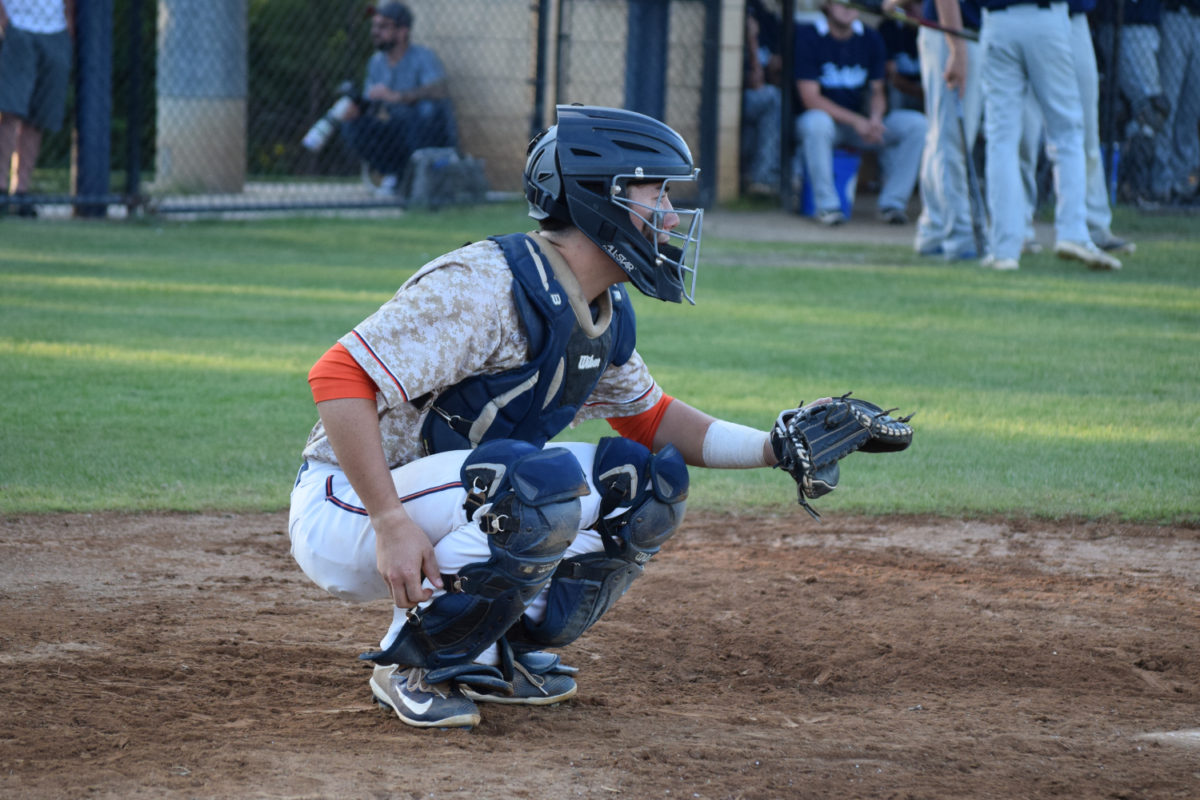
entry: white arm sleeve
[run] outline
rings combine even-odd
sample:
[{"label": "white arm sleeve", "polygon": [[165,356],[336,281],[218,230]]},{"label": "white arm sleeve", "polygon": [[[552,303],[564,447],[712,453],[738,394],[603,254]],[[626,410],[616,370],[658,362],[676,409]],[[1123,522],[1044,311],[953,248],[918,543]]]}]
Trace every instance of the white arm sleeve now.
[{"label": "white arm sleeve", "polygon": [[772,466],[767,461],[764,454],[769,437],[769,433],[746,426],[717,419],[709,426],[703,443],[702,456],[705,466],[712,468],[737,469]]}]

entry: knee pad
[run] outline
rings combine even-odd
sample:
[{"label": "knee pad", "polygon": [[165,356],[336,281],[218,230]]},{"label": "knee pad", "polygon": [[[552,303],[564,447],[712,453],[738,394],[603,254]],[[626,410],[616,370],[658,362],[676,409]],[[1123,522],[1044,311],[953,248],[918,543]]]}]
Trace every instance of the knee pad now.
[{"label": "knee pad", "polygon": [[687,469],[680,454],[672,445],[655,454],[634,441],[610,437],[600,441],[594,461],[593,480],[601,496],[600,517],[595,526],[606,552],[584,554],[562,560],[552,579],[545,616],[538,624],[526,618],[508,636],[516,648],[562,646],[575,640],[615,604],[665,542],[678,528],[684,515],[688,485]]},{"label": "knee pad", "polygon": [[471,519],[488,535],[490,559],[466,565],[455,576],[445,576],[446,592],[421,609],[413,609],[396,640],[386,650],[362,656],[383,664],[397,663],[435,669],[468,663],[506,632],[548,582],[578,530],[581,514],[580,497],[590,492],[580,465],[569,451],[559,448],[542,450],[523,442],[499,440],[481,445],[465,461],[460,475],[469,495],[465,506]]}]

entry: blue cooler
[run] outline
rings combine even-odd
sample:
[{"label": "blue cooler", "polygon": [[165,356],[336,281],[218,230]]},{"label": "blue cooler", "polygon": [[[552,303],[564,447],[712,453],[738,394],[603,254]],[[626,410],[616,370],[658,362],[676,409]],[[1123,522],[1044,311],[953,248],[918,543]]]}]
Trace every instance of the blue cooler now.
[{"label": "blue cooler", "polygon": [[[848,220],[851,216],[856,192],[857,176],[861,160],[858,153],[835,148],[833,156],[833,177],[842,212]],[[805,216],[813,216],[815,212],[812,189],[808,178],[807,165],[803,171],[803,177],[799,213]]]}]

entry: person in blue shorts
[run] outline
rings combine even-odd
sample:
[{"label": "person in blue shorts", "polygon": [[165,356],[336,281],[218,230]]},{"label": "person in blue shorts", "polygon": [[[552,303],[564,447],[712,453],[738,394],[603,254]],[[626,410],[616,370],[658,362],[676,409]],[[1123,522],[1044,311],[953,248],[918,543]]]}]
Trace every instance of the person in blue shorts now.
[{"label": "person in blue shorts", "polygon": [[[64,117],[71,62],[74,13],[74,0],[1,0],[0,5],[0,164],[4,193],[14,196],[17,213],[27,217],[36,216],[36,207],[20,200],[30,189],[33,170],[39,156],[44,130],[55,131],[61,128]],[[0,210],[6,210],[8,203],[0,204]]]}]

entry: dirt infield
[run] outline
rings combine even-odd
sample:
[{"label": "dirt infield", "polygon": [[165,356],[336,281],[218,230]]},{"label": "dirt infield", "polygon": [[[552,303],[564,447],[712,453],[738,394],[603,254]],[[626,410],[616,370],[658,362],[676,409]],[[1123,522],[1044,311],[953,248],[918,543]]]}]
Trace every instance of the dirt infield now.
[{"label": "dirt infield", "polygon": [[490,706],[474,731],[414,731],[372,704],[357,653],[374,645],[387,618],[385,607],[350,606],[321,595],[289,560],[285,515],[80,515],[11,517],[0,521],[0,595],[4,616],[0,664],[5,710],[0,719],[0,797],[723,798],[1196,798],[1200,786],[1200,530],[1097,524],[830,517],[821,525],[798,513],[785,518],[741,519],[694,515],[614,611],[564,656],[581,669],[577,699],[546,710]]}]

